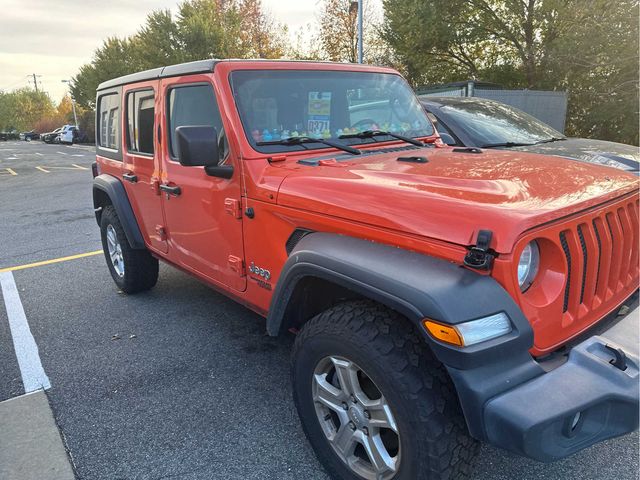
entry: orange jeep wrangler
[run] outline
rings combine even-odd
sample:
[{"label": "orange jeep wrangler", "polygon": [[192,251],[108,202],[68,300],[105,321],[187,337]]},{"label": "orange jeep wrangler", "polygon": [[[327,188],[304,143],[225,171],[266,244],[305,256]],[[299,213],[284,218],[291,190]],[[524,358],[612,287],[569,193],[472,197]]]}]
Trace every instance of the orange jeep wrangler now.
[{"label": "orange jeep wrangler", "polygon": [[152,288],[158,279],[158,259],[185,271],[265,317],[268,334],[297,333],[291,365],[293,395],[305,433],[326,470],[337,479],[436,479],[468,476],[479,440],[543,462],[558,459],[606,439],[634,431],[638,425],[638,182],[635,176],[607,167],[533,154],[443,146],[407,82],[392,69],[346,64],[275,61],[206,60],[140,72],[103,83],[98,87],[93,198],[108,267],[119,289],[130,294]]}]

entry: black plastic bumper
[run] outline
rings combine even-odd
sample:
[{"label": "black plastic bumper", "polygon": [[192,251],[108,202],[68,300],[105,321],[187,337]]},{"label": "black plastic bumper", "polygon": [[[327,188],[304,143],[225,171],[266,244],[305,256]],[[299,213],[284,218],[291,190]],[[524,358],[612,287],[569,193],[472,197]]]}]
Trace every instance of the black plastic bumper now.
[{"label": "black plastic bumper", "polygon": [[[608,330],[583,341],[572,348],[565,363],[551,371],[536,377],[492,398],[484,404],[483,419],[485,440],[494,445],[540,461],[553,461],[567,456],[603,440],[637,430],[639,420],[639,346],[638,333],[640,312],[637,307]],[[616,355],[608,346],[624,351],[624,365],[622,359],[614,366]]]}]

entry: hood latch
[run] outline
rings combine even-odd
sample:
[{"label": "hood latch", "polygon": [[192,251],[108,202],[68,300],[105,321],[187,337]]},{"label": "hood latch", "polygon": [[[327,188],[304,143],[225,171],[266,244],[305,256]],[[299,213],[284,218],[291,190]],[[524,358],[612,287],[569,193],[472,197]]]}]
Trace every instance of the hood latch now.
[{"label": "hood latch", "polygon": [[476,241],[476,245],[471,247],[464,259],[464,265],[471,268],[482,270],[490,270],[496,253],[490,249],[490,245],[492,237],[492,230],[479,230]]}]

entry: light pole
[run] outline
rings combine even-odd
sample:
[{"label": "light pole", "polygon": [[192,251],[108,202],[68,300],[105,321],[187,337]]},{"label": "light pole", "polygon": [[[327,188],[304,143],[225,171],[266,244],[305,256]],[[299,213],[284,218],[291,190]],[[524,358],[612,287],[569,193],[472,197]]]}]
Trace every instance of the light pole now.
[{"label": "light pole", "polygon": [[358,33],[358,43],[357,41],[358,49],[358,63],[363,64],[363,0],[355,0],[351,2],[350,9],[350,13],[357,9]]},{"label": "light pole", "polygon": [[[69,92],[71,97],[72,102],[72,106],[74,118],[74,124],[77,128],[78,124],[77,117],[76,113],[75,100],[71,92]],[[62,83],[67,83],[71,88],[71,80],[61,80]]]}]

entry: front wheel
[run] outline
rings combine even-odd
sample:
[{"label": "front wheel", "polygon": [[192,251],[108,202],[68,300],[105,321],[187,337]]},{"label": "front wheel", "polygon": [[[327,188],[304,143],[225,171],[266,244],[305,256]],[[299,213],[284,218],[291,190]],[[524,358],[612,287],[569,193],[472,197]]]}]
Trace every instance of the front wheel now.
[{"label": "front wheel", "polygon": [[101,229],[101,236],[104,254],[112,277],[117,286],[125,293],[131,294],[147,290],[153,287],[157,283],[159,269],[158,260],[152,256],[146,249],[133,249],[129,244],[119,219],[113,206],[105,206],[102,212],[100,225]]},{"label": "front wheel", "polygon": [[320,461],[333,478],[349,480],[428,480],[466,478],[470,473],[472,461],[478,450],[478,443],[469,436],[454,388],[446,372],[433,356],[405,318],[383,306],[367,301],[351,301],[332,307],[306,323],[296,339],[292,359],[292,375],[294,399],[304,430]]}]

